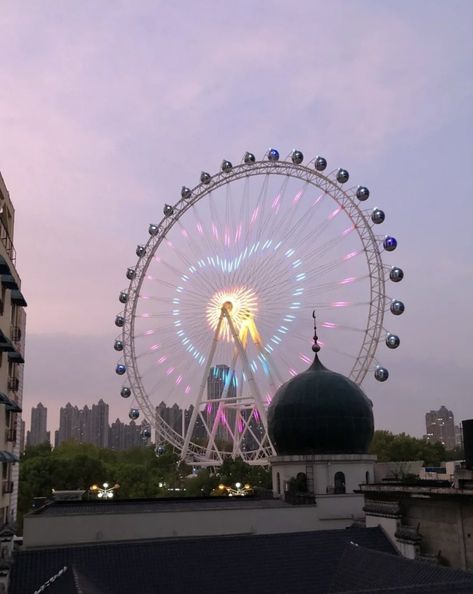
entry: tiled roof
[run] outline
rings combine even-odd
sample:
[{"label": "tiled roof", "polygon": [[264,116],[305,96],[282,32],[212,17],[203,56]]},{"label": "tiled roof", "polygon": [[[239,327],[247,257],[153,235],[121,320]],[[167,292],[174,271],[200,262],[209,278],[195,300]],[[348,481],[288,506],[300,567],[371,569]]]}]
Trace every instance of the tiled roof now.
[{"label": "tiled roof", "polygon": [[[12,570],[10,594],[32,593],[65,565],[69,569],[46,590],[45,594],[162,594],[222,594],[245,593],[324,594],[347,591],[358,592],[371,588],[370,593],[386,591],[373,588],[390,586],[392,582],[406,576],[410,585],[444,582],[461,584],[469,579],[469,574],[400,559],[380,528],[352,528],[344,530],[333,530],[301,533],[164,539],[141,542],[125,542],[45,549],[26,550],[17,552]],[[465,592],[469,590],[451,590],[450,592]],[[404,592],[398,588],[390,592]],[[473,593],[473,575],[470,586]]]}]

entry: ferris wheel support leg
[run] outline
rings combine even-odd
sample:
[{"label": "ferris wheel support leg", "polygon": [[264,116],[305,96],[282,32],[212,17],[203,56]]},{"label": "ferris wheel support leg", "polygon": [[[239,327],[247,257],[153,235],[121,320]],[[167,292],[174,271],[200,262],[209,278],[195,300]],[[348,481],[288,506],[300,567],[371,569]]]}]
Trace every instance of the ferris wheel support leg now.
[{"label": "ferris wheel support leg", "polygon": [[[198,395],[191,417],[184,441],[183,447],[181,453],[181,459],[184,460],[187,454],[192,434],[194,430],[196,420],[199,413],[199,409],[207,383],[209,373],[215,353],[217,347],[222,324],[225,314],[222,309],[211,346],[207,362],[204,369],[203,378],[200,386]],[[216,448],[214,443],[215,452],[219,452]],[[218,454],[219,460],[221,460],[220,454]]]},{"label": "ferris wheel support leg", "polygon": [[245,350],[242,345],[230,315],[226,309],[222,307],[222,314],[226,317],[232,334],[244,367],[248,382],[251,387],[254,394],[255,404],[261,419],[269,444],[275,456],[275,451],[269,439],[266,413],[260,392],[249,363]]}]

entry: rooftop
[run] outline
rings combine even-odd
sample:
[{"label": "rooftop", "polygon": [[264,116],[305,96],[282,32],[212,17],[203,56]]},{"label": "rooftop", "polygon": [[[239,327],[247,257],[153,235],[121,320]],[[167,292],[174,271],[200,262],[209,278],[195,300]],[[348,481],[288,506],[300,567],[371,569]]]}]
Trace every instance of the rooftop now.
[{"label": "rooftop", "polygon": [[473,574],[406,559],[398,556],[380,528],[351,528],[347,529],[299,533],[195,538],[174,538],[130,543],[126,542],[20,551],[16,554],[11,576],[10,594],[34,592],[54,577],[47,588],[48,594],[77,594],[84,591],[90,594],[161,593],[174,594],[191,592],[196,594],[281,592],[295,594],[320,594],[358,592],[372,593],[393,592],[452,594],[458,592],[473,592]]},{"label": "rooftop", "polygon": [[83,501],[54,501],[28,514],[28,518],[38,515],[51,517],[76,515],[148,513],[187,511],[202,511],[232,509],[261,509],[291,507],[290,505],[278,499],[263,499],[256,497],[192,497],[179,498],[136,499],[122,500],[118,499],[101,501],[97,500]]}]

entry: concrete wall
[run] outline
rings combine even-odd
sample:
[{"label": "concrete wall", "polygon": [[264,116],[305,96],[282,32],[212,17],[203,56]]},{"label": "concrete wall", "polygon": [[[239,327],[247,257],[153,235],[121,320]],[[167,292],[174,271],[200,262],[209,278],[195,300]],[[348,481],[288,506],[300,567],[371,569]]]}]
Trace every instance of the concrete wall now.
[{"label": "concrete wall", "polygon": [[[360,483],[365,483],[368,476],[368,482],[373,482],[375,457],[367,455],[322,455],[318,456],[279,456],[271,459],[273,486],[273,493],[275,497],[284,498],[284,493],[287,488],[288,481],[299,473],[304,473],[309,478],[312,473],[314,483],[313,487],[316,497],[333,492],[335,483],[334,477],[337,472],[342,472],[345,476],[345,487],[346,493],[352,493],[359,488]],[[278,492],[278,485],[281,486]]]},{"label": "concrete wall", "polygon": [[442,560],[452,567],[473,570],[473,503],[462,497],[458,497],[447,500],[419,499],[409,499],[403,506],[403,524],[414,527],[420,524],[420,533],[422,537],[421,549],[423,553],[436,554],[440,551]]},{"label": "concrete wall", "polygon": [[26,516],[24,522],[24,548],[110,541],[151,539],[164,537],[225,535],[250,533],[255,534],[264,534],[345,528],[352,525],[350,496],[341,496],[340,514],[333,514],[328,501],[313,505],[271,507],[265,508],[218,509],[138,513],[130,513],[52,516],[37,514]]}]

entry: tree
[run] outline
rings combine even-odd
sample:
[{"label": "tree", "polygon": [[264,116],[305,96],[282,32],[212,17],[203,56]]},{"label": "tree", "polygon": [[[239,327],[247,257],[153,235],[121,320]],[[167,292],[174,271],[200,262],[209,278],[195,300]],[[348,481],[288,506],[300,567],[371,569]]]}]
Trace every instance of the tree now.
[{"label": "tree", "polygon": [[413,437],[403,433],[396,435],[388,431],[382,430],[375,431],[369,452],[378,456],[378,462],[422,460],[425,465],[438,466],[442,461],[446,459],[446,451],[444,446],[440,443],[433,443],[426,440]]}]

